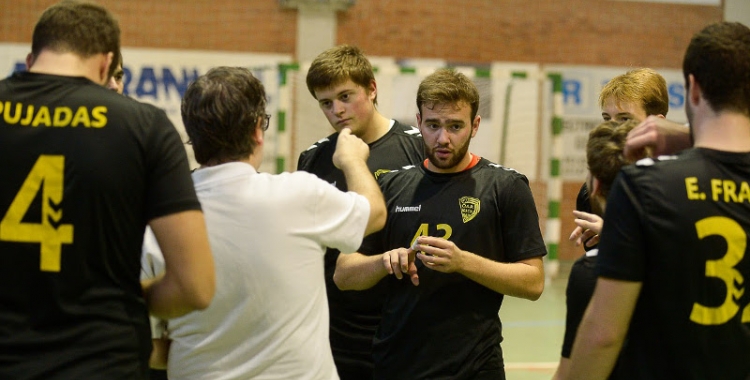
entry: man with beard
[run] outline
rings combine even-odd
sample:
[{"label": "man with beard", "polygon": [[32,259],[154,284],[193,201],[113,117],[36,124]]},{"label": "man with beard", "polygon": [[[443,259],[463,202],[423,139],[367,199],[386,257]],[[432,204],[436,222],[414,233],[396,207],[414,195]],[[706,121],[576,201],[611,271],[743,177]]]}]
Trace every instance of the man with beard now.
[{"label": "man with beard", "polygon": [[426,160],[419,165],[381,175],[379,181],[385,197],[389,214],[384,230],[366,239],[358,253],[339,256],[333,281],[343,290],[367,289],[386,277],[388,289],[382,320],[373,343],[374,379],[505,379],[501,346],[501,325],[498,314],[504,295],[537,300],[545,287],[542,258],[546,253],[534,202],[526,177],[516,171],[491,162],[468,152],[470,141],[477,133],[481,118],[478,114],[479,95],[475,85],[465,75],[444,68],[424,79],[419,87],[417,97],[417,120],[425,145]]},{"label": "man with beard", "polygon": [[[692,38],[683,61],[686,93],[686,110],[695,146],[676,156],[662,156],[657,159],[644,159],[621,170],[609,193],[597,265],[598,279],[594,293],[575,340],[568,379],[604,379],[612,373],[627,379],[724,379],[745,380],[750,378],[750,294],[746,289],[750,273],[747,235],[750,230],[750,71],[750,28],[738,23],[719,23],[707,26]],[[618,353],[620,358],[616,370],[612,372]]]}]

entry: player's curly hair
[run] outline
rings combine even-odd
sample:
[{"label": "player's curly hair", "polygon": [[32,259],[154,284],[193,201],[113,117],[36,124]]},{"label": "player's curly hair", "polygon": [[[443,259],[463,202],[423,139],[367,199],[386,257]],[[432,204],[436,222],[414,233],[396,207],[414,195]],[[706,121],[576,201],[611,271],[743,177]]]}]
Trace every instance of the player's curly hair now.
[{"label": "player's curly hair", "polygon": [[181,105],[181,112],[184,125],[195,153],[196,161],[204,166],[212,159],[220,163],[228,162],[246,158],[254,152],[256,142],[249,137],[258,125],[259,118],[265,117],[266,97],[263,85],[248,69],[239,67],[215,67],[190,84],[184,95]]},{"label": "player's curly hair", "polygon": [[[308,89],[314,98],[318,99],[314,91],[326,89],[336,86],[345,82],[350,79],[357,85],[363,87],[369,95],[370,84],[375,81],[374,72],[371,64],[362,51],[358,47],[349,45],[339,45],[325,51],[316,57],[309,68],[306,78],[306,82]],[[377,94],[373,103],[377,105]]]},{"label": "player's curly hair", "polygon": [[593,209],[599,213],[603,214],[603,204],[618,173],[623,166],[634,162],[625,158],[623,151],[628,133],[640,122],[636,120],[629,120],[622,123],[611,121],[603,122],[590,131],[586,149],[587,163],[590,174],[599,181],[598,193],[591,195]]},{"label": "player's curly hair", "polygon": [[421,82],[417,91],[417,107],[421,114],[423,105],[431,108],[438,104],[453,104],[463,101],[470,105],[471,109],[471,120],[473,121],[477,114],[479,106],[479,93],[474,82],[465,75],[452,69],[438,69],[432,74],[428,76]]}]

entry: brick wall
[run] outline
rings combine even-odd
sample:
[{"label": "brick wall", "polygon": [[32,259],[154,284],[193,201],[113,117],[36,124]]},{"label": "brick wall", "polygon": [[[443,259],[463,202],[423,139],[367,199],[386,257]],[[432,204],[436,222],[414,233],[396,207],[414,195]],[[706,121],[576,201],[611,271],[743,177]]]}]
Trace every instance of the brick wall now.
[{"label": "brick wall", "polygon": [[[519,61],[523,62],[663,67],[680,68],[682,55],[691,35],[708,23],[722,20],[723,10],[715,6],[696,6],[603,0],[359,0],[351,9],[339,13],[338,42],[360,45],[369,55],[404,57],[443,58],[453,62]],[[141,47],[241,51],[295,54],[296,10],[280,9],[277,0],[99,0],[117,15],[121,22],[124,46]],[[0,42],[29,42],[34,22],[42,10],[56,1],[52,0],[0,0]]]},{"label": "brick wall", "polygon": [[442,58],[462,62],[519,61],[523,62],[662,67],[680,68],[684,50],[692,34],[701,29],[706,23],[721,21],[723,13],[721,7],[642,3],[605,0],[439,0],[430,1],[371,0],[358,2],[350,11],[340,14],[338,34],[339,41],[358,44],[372,55]]}]

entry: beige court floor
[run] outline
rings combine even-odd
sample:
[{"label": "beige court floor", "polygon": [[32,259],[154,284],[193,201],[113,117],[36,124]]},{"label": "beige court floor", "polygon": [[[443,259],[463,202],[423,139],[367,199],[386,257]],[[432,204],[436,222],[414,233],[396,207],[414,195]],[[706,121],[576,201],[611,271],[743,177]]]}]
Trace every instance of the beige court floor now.
[{"label": "beige court floor", "polygon": [[512,297],[505,297],[499,314],[503,325],[503,332],[504,340],[502,345],[506,368],[506,374],[507,380],[549,380],[553,375],[559,360],[564,331],[565,307],[565,290],[567,283],[567,273],[548,282],[542,295],[536,302]]}]

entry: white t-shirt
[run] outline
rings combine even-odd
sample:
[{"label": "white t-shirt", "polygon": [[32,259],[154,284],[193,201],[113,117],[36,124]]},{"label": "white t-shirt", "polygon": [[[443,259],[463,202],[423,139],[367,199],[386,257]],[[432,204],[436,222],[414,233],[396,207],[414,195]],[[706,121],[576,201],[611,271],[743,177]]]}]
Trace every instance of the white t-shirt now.
[{"label": "white t-shirt", "polygon": [[[209,308],[168,321],[171,344],[168,363],[169,378],[186,379],[338,379],[329,344],[329,317],[323,271],[324,247],[333,247],[345,252],[353,252],[359,248],[369,216],[369,204],[364,197],[353,192],[343,193],[328,183],[306,172],[283,173],[278,175],[260,174],[249,164],[235,162],[197,170],[193,174],[196,190],[204,212],[216,269],[216,293]],[[159,249],[148,247],[147,252]]]}]

